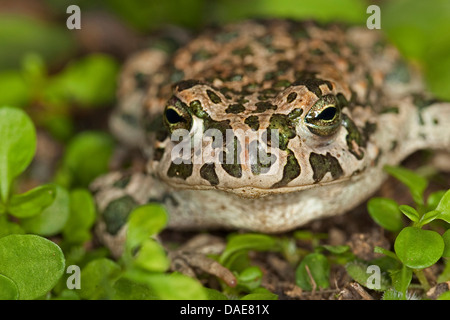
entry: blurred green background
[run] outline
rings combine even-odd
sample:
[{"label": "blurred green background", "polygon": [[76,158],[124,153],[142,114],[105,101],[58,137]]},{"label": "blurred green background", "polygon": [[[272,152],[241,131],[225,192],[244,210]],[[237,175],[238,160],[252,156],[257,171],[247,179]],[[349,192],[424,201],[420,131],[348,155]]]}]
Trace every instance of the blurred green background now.
[{"label": "blurred green background", "polygon": [[[439,98],[450,101],[450,0],[392,0],[388,1],[342,0],[151,0],[105,0],[101,1],[87,0],[72,1],[60,0],[0,0],[0,104],[23,108],[30,114],[37,127],[49,133],[51,137],[69,148],[73,154],[84,154],[84,150],[101,150],[102,159],[106,159],[114,146],[110,136],[98,135],[98,131],[107,132],[107,114],[114,105],[117,76],[122,62],[134,51],[139,48],[155,44],[158,38],[150,35],[177,34],[182,39],[185,30],[192,34],[209,25],[218,25],[241,19],[257,17],[272,17],[298,19],[316,19],[322,21],[337,21],[355,25],[364,25],[369,16],[366,12],[368,5],[375,4],[381,8],[381,29],[410,62],[421,68],[431,91]],[[81,9],[81,30],[68,30],[66,26],[67,6],[77,4]],[[92,173],[80,179],[86,182],[94,175],[107,169],[102,163]],[[59,176],[59,182],[64,181],[70,185],[72,178],[66,176],[63,169]],[[82,138],[76,134],[88,131]],[[170,48],[170,42],[160,44]]]}]

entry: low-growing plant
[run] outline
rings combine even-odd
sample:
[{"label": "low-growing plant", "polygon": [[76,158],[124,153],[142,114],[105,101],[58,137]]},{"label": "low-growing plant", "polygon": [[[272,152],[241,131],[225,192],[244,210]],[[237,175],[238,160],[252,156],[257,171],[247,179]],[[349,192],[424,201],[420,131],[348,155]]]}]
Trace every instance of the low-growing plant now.
[{"label": "low-growing plant", "polygon": [[[412,286],[413,274],[420,283],[420,288],[425,291],[431,288],[423,270],[435,264],[442,258],[448,263],[447,259],[450,255],[450,231],[448,223],[450,223],[450,190],[438,191],[430,194],[424,202],[424,193],[428,185],[428,180],[410,170],[400,167],[388,166],[384,169],[391,175],[407,186],[415,204],[415,208],[408,205],[399,205],[396,201],[386,198],[371,198],[368,203],[368,211],[375,222],[385,229],[395,234],[394,251],[390,251],[380,247],[375,247],[375,252],[384,254],[385,258],[380,266],[384,273],[384,285],[375,289],[385,292],[384,299],[405,299],[412,296],[408,291]],[[347,270],[352,277],[363,285],[368,286],[367,281],[368,275],[363,275],[368,265],[378,263],[373,261],[368,263],[351,264],[347,266]],[[447,267],[438,280],[444,281],[448,279],[449,272]],[[444,224],[433,224],[436,220],[443,220]],[[409,223],[405,224],[403,216],[407,217]]]}]

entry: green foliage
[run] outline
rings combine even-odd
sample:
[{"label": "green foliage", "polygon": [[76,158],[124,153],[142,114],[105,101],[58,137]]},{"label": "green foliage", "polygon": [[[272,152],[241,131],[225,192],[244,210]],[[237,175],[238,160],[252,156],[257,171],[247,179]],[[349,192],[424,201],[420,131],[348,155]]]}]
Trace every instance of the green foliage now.
[{"label": "green foliage", "polygon": [[395,251],[399,259],[407,266],[414,269],[424,269],[436,263],[442,256],[444,249],[444,242],[441,236],[437,232],[429,230],[425,230],[415,227],[405,227],[398,235],[395,242]]},{"label": "green foliage", "polygon": [[385,198],[371,198],[368,202],[367,208],[370,215],[374,221],[385,229],[391,231],[395,232],[401,230],[404,225],[402,219],[402,215],[399,209],[398,205],[394,200]]},{"label": "green foliage", "polygon": [[371,273],[367,271],[370,264],[365,262],[355,260],[347,263],[345,267],[348,274],[356,281],[360,284],[374,290],[380,291],[384,291],[388,289],[391,283],[390,278],[385,274],[387,273],[382,273],[380,279],[380,286],[379,288],[375,286],[370,283],[370,279]]},{"label": "green foliage", "polygon": [[[64,272],[65,262],[64,256],[60,248],[52,242],[44,238],[34,235],[11,235],[0,238],[0,274],[12,281],[17,288],[17,293],[12,295],[24,300],[35,299],[45,294],[52,289]],[[8,292],[14,293],[10,283],[8,286]]]},{"label": "green foliage", "polygon": [[68,191],[60,186],[55,185],[56,196],[52,204],[44,209],[43,209],[41,213],[29,218],[23,219],[21,221],[21,225],[26,232],[37,234],[43,236],[52,236],[61,232],[68,220],[70,213],[70,200]]},{"label": "green foliage", "polygon": [[[373,198],[368,203],[368,210],[374,221],[387,230],[396,233],[394,247],[395,253],[376,246],[375,252],[382,253],[394,260],[400,261],[400,265],[393,265],[388,269],[392,282],[392,290],[388,289],[385,293],[384,299],[406,299],[408,295],[408,290],[414,274],[424,290],[429,290],[429,284],[422,270],[431,266],[438,262],[441,258],[449,256],[450,238],[449,229],[441,235],[438,231],[422,229],[425,227],[432,228],[432,222],[437,219],[450,223],[450,190],[434,192],[424,202],[424,194],[428,181],[414,172],[405,168],[389,166],[385,168],[387,172],[407,186],[416,205],[416,208],[406,205],[399,205],[391,199]],[[410,226],[404,226],[399,216],[402,212],[410,221]],[[438,279],[447,279],[448,269],[447,267]],[[355,273],[351,274],[357,282]]]},{"label": "green foliage", "polygon": [[314,285],[318,288],[325,289],[329,287],[329,279],[330,267],[329,263],[327,259],[323,254],[319,253],[311,253],[304,257],[296,271],[296,282],[298,286],[305,290],[311,291]]},{"label": "green foliage", "polygon": [[91,230],[96,218],[96,210],[94,200],[89,191],[85,189],[74,189],[69,193],[70,207],[70,213],[67,222],[62,230],[62,233],[66,242],[74,244],[81,244],[91,239],[92,235]]},{"label": "green foliage", "polygon": [[90,107],[101,106],[112,102],[115,96],[116,86],[116,78],[119,68],[117,62],[112,58],[103,54],[94,54],[69,63],[63,71],[50,79],[44,93],[50,101],[59,101],[62,103],[68,101],[84,108]]},{"label": "green foliage", "polygon": [[36,135],[32,121],[23,111],[9,107],[0,107],[0,135],[2,138],[2,142],[0,145],[0,194],[2,202],[6,204],[10,195],[10,190],[13,180],[25,170],[33,158],[36,148]]},{"label": "green foliage", "polygon": [[[51,25],[35,19],[24,16],[0,14],[0,43],[2,43],[2,47],[8,50],[0,50],[0,70],[19,67],[24,56],[30,52],[35,52],[42,56],[47,63],[61,63],[71,55],[75,46],[74,38],[65,25]],[[6,87],[2,87],[3,93]]]},{"label": "green foliage", "polygon": [[228,241],[225,249],[222,253],[220,257],[219,262],[223,265],[232,269],[232,263],[237,257],[243,253],[247,253],[249,250],[262,251],[274,250],[276,247],[276,240],[272,237],[267,235],[261,234],[238,234],[230,237]]},{"label": "green foliage", "polygon": [[[67,188],[82,187],[88,187],[89,183],[96,177],[108,171],[108,164],[114,148],[114,143],[112,137],[102,132],[95,132],[87,131],[77,135],[69,142],[60,167],[55,178],[56,182]],[[90,155],[88,158],[86,155]]]}]

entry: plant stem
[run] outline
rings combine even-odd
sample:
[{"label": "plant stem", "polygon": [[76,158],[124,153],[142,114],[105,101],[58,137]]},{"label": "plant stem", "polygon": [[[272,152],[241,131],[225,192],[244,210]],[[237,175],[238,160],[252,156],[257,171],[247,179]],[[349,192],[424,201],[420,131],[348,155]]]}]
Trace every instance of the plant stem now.
[{"label": "plant stem", "polygon": [[431,287],[424,273],[423,274],[423,269],[414,269],[413,271],[416,276],[418,279],[422,287],[425,291],[428,291]]}]

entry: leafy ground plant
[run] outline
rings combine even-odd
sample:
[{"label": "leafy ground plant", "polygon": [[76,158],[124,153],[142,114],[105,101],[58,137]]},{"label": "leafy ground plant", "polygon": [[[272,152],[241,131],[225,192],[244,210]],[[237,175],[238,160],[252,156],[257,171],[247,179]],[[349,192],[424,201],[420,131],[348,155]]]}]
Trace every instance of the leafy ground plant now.
[{"label": "leafy ground plant", "polygon": [[[450,254],[450,231],[448,223],[450,223],[450,191],[438,191],[430,194],[425,203],[424,195],[428,182],[425,178],[405,168],[389,166],[384,169],[391,175],[407,186],[416,206],[398,205],[394,200],[386,198],[372,198],[368,203],[368,210],[374,221],[385,229],[395,234],[394,252],[380,247],[375,247],[375,252],[384,254],[385,258],[380,266],[390,276],[384,281],[389,285],[378,286],[378,290],[385,291],[384,299],[405,299],[410,296],[409,291],[418,286],[411,283],[414,275],[420,283],[419,288],[426,292],[431,286],[422,270],[436,264],[442,257],[447,265]],[[363,276],[361,271],[368,266],[363,263],[353,263],[347,266],[347,270],[352,277],[363,285],[373,289],[367,282],[367,275]],[[449,276],[448,268],[446,268],[437,281],[448,280]],[[409,221],[408,226],[403,223],[403,215],[407,217]],[[441,219],[442,223],[436,224]]]},{"label": "leafy ground plant", "polygon": [[[0,192],[1,196],[0,207],[0,298],[5,299],[35,299],[44,295],[54,286],[62,275],[65,265],[64,255],[59,247],[52,242],[38,235],[25,235],[25,229],[37,228],[41,221],[32,220],[42,214],[51,215],[51,211],[44,212],[52,205],[57,195],[59,202],[63,192],[54,185],[43,185],[21,194],[16,194],[12,189],[14,181],[27,167],[33,158],[36,146],[36,136],[33,124],[27,115],[21,110],[3,106],[0,110],[0,135],[3,139],[0,145]],[[29,222],[23,225],[10,221],[10,219]]]}]

